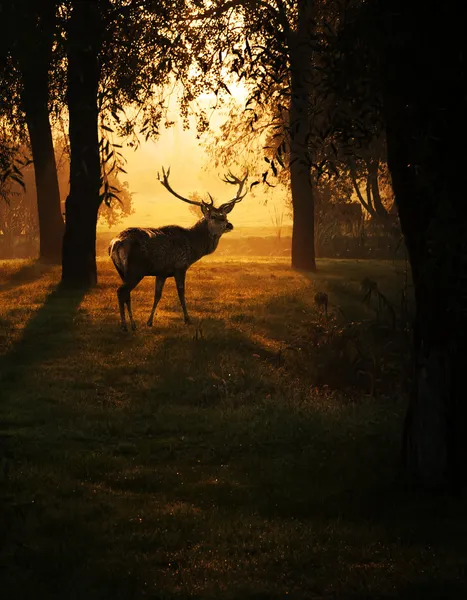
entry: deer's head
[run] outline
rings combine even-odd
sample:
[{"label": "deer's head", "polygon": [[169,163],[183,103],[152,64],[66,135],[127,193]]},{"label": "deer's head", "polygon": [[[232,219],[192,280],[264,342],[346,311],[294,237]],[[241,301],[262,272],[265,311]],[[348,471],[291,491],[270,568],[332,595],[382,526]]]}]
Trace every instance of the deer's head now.
[{"label": "deer's head", "polygon": [[233,226],[228,219],[227,216],[232,210],[236,204],[244,198],[247,192],[242,193],[245,184],[248,176],[248,171],[242,180],[239,179],[230,172],[224,177],[223,181],[230,184],[238,186],[237,194],[234,198],[218,207],[214,207],[214,200],[208,192],[209,201],[203,200],[200,202],[182,197],[172,189],[168,181],[170,173],[170,168],[166,171],[162,167],[162,179],[158,173],[158,178],[164,187],[173,195],[179,199],[192,205],[199,206],[204,218],[208,225],[209,232],[215,236],[221,236],[222,234],[232,230]]}]

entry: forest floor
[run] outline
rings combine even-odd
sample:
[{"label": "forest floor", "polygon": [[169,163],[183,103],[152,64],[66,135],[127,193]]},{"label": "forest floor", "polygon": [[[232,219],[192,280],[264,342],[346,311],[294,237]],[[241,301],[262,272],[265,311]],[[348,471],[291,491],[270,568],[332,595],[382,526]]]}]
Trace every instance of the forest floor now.
[{"label": "forest floor", "polygon": [[[467,519],[454,502],[406,492],[396,481],[408,375],[409,337],[399,319],[405,276],[403,263],[337,260],[319,261],[318,275],[292,271],[285,260],[216,260],[214,256],[192,267],[187,276],[187,304],[195,325],[185,327],[173,282],[167,284],[152,330],[145,326],[153,298],[153,279],[144,280],[133,294],[133,310],[140,329],[129,333],[120,332],[116,296],[118,278],[108,258],[99,260],[100,285],[86,295],[56,290],[60,269],[24,261],[0,262],[0,587],[5,598],[61,600],[129,599],[368,599],[467,598]],[[377,314],[374,301],[364,306],[360,284],[365,277],[375,281],[398,317],[394,332],[390,308]],[[315,292],[327,290],[331,304],[329,319],[315,306]]]}]

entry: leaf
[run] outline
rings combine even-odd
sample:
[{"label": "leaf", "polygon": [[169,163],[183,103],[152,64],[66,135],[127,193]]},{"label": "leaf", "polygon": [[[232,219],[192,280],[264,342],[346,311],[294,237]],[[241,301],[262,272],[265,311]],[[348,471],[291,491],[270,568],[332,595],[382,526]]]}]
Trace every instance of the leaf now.
[{"label": "leaf", "polygon": [[18,183],[23,189],[24,190],[26,190],[26,186],[22,178],[22,176],[19,176],[15,174],[11,174],[10,177],[10,178]]},{"label": "leaf", "polygon": [[232,95],[228,87],[227,86],[224,82],[220,82],[220,86],[225,90],[226,90],[229,95]]},{"label": "leaf", "polygon": [[248,39],[249,38],[246,38],[245,43],[245,47],[251,61],[252,58],[252,54],[251,49]]}]

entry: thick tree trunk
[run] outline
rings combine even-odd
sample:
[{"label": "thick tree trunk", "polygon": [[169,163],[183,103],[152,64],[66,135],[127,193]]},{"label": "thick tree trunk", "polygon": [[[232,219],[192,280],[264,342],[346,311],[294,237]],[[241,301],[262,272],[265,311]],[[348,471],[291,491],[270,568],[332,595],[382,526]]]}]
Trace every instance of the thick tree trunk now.
[{"label": "thick tree trunk", "polygon": [[70,194],[66,201],[66,229],[63,246],[62,280],[62,284],[71,287],[91,287],[97,283],[96,246],[96,225],[99,208],[90,204],[83,206],[82,196]]},{"label": "thick tree trunk", "polygon": [[53,142],[48,109],[49,92],[48,77],[52,57],[53,31],[55,21],[54,10],[46,9],[40,14],[41,25],[27,21],[24,34],[29,31],[29,38],[38,38],[34,50],[31,45],[31,39],[25,40],[24,44],[19,44],[14,51],[18,56],[22,77],[23,90],[22,95],[22,103],[29,133],[35,174],[40,240],[40,258],[46,261],[59,264],[61,259],[61,251],[64,226],[61,210],[59,188]]},{"label": "thick tree trunk", "polygon": [[97,98],[100,73],[98,58],[101,40],[101,22],[98,8],[95,3],[74,1],[68,34],[68,90],[67,97],[69,112],[69,130],[71,154],[70,175],[70,193],[66,201],[65,213],[66,217],[63,245],[62,284],[76,287],[88,287],[97,284],[96,252],[95,248],[98,211],[101,201],[99,193],[101,188],[98,130],[98,111]]},{"label": "thick tree trunk", "polygon": [[315,210],[313,190],[310,175],[312,164],[309,146],[309,141],[311,132],[309,112],[309,107],[311,80],[312,54],[308,31],[313,3],[308,3],[301,0],[299,4],[299,21],[297,31],[289,34],[289,49],[291,80],[291,94],[289,116],[291,192],[293,211],[292,254],[292,267],[312,271],[316,271],[315,240]]},{"label": "thick tree trunk", "polygon": [[[467,399],[464,380],[467,351],[464,340],[467,327],[467,212],[462,174],[467,157],[466,147],[462,144],[456,152],[456,141],[466,136],[465,107],[465,68],[462,49],[463,33],[453,25],[448,6],[443,5],[435,14],[427,10],[427,18],[420,27],[420,16],[415,6],[400,1],[386,4],[384,46],[382,50],[384,95],[387,126],[388,158],[400,220],[410,259],[414,281],[416,305],[416,319],[414,331],[414,387],[405,424],[403,455],[406,476],[410,482],[432,487],[448,485],[463,487],[466,482],[467,448]],[[441,32],[447,32],[448,39],[443,39]]]},{"label": "thick tree trunk", "polygon": [[[26,118],[30,139],[35,173],[40,241],[40,259],[53,263],[59,264],[61,260],[61,255],[64,226],[61,210],[60,197],[55,157],[46,96],[42,92],[47,93],[47,88],[41,90],[36,86],[36,97],[34,102],[25,102]],[[25,87],[32,85],[32,80],[27,83],[25,78],[24,83]]]},{"label": "thick tree trunk", "polygon": [[316,271],[315,236],[315,216],[313,190],[308,173],[298,172],[298,174],[292,166],[291,175],[291,184],[293,203],[292,257],[292,267],[309,271]]}]

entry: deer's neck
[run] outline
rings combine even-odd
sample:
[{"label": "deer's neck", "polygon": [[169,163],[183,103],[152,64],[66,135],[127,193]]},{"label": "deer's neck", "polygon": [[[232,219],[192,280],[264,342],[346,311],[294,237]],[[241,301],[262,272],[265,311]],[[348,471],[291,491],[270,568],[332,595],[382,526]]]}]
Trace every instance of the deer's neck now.
[{"label": "deer's neck", "polygon": [[191,243],[193,250],[193,256],[194,262],[206,255],[215,251],[219,242],[221,235],[213,235],[210,233],[207,221],[203,218],[194,225],[190,230]]}]

